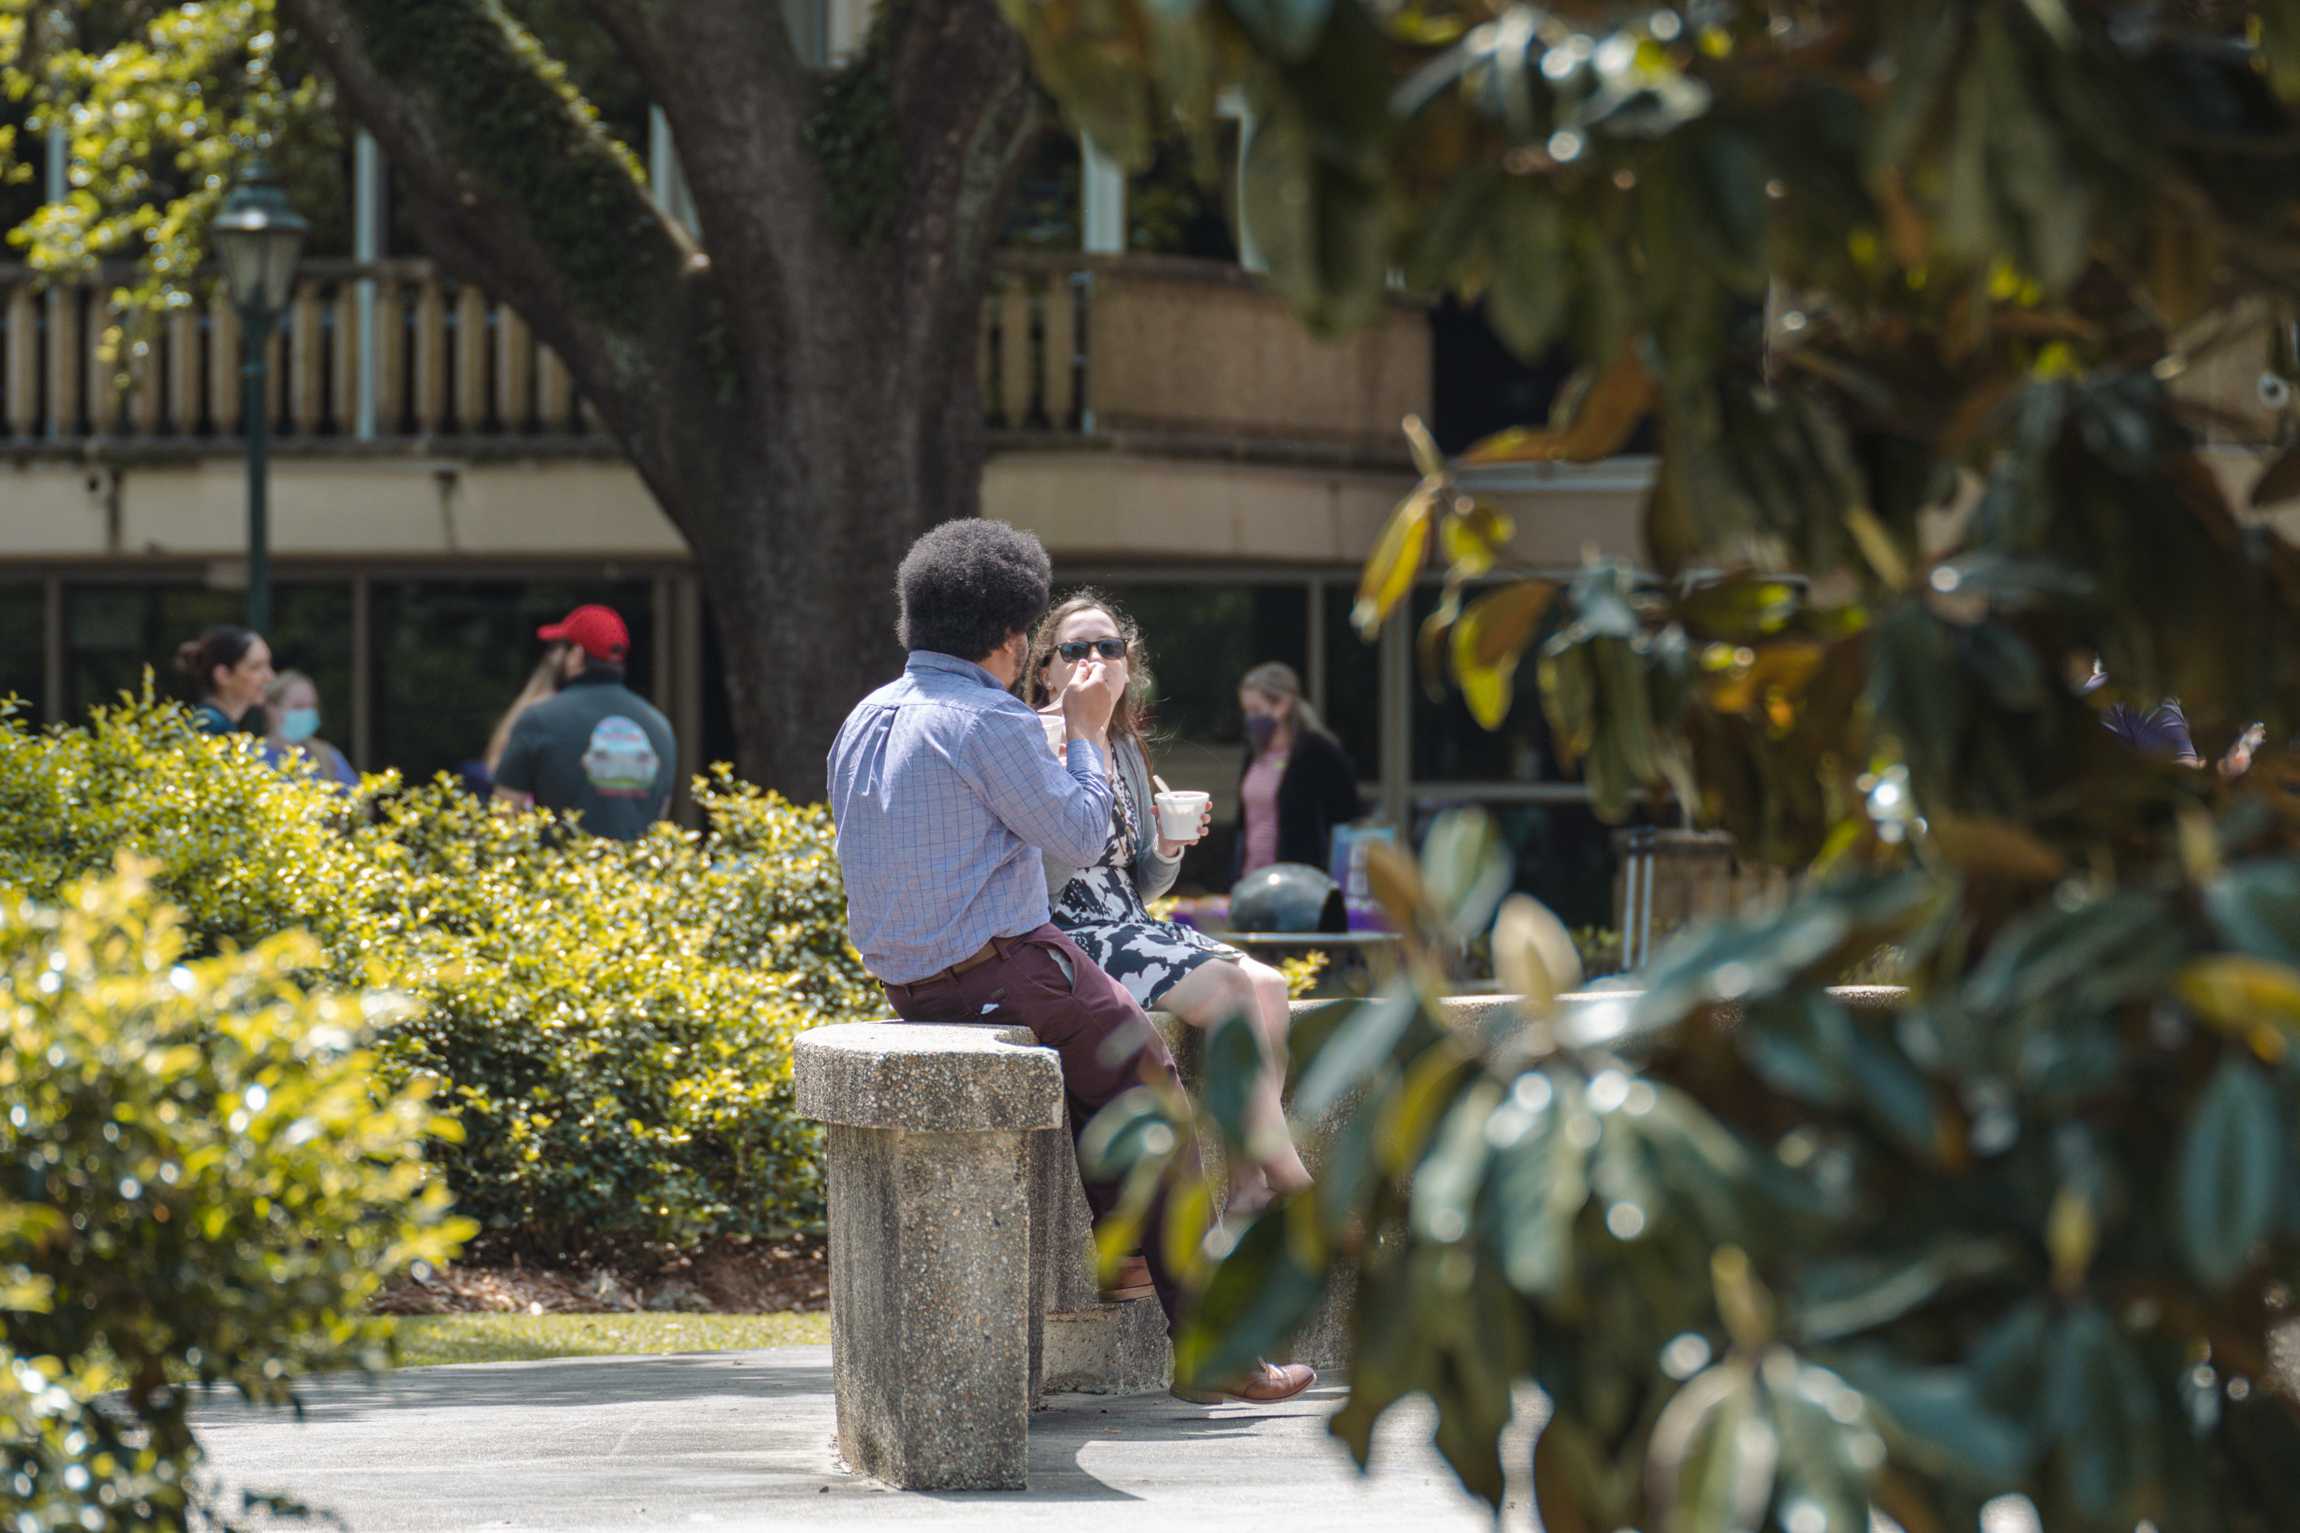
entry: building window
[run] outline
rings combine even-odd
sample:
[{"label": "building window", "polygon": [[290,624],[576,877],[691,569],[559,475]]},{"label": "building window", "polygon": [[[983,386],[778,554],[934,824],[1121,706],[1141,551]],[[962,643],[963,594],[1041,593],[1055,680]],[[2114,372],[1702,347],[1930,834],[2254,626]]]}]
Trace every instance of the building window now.
[{"label": "building window", "polygon": [[1323,716],[1356,765],[1361,781],[1371,781],[1378,775],[1380,758],[1380,644],[1362,639],[1350,623],[1359,582],[1353,577],[1325,581],[1320,597],[1324,613],[1323,636]]},{"label": "building window", "polygon": [[35,582],[0,582],[0,700],[13,696],[21,705],[17,718],[23,723],[38,724],[44,716],[45,594],[44,586]]},{"label": "building window", "polygon": [[1150,167],[1129,182],[1127,208],[1127,248],[1133,252],[1176,256],[1235,264],[1241,257],[1235,222],[1238,192],[1241,126],[1235,119],[1218,123],[1215,155],[1220,168],[1220,180],[1210,185],[1199,178],[1196,156],[1188,140],[1174,135],[1158,143]]},{"label": "building window", "polygon": [[373,585],[375,741],[380,763],[396,767],[413,783],[482,759],[494,726],[529,678],[542,655],[535,631],[584,603],[609,604],[623,617],[632,634],[633,653],[626,669],[635,689],[645,694],[651,685],[653,588],[650,581],[534,582],[503,580],[378,581]]},{"label": "building window", "polygon": [[1000,243],[1010,247],[1074,252],[1081,247],[1081,180],[1082,152],[1075,134],[1051,128],[1039,134],[1020,167]]}]

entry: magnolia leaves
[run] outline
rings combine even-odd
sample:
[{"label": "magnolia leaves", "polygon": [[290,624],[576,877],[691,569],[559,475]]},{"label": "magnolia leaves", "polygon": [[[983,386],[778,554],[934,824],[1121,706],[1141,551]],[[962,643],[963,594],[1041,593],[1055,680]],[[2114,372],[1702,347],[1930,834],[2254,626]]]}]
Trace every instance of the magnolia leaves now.
[{"label": "magnolia leaves", "polygon": [[[1433,527],[1443,535],[1443,554],[1454,582],[1489,574],[1515,534],[1509,518],[1459,492],[1452,472],[1420,418],[1410,415],[1402,422],[1421,480],[1394,512],[1364,571],[1352,620],[1363,636],[1371,638],[1411,590],[1429,558]],[[1464,468],[1553,461],[1592,462],[1618,453],[1656,401],[1656,384],[1636,344],[1624,346],[1603,370],[1567,391],[1579,401],[1564,408],[1566,424],[1550,429],[1512,428],[1473,445],[1459,460]]]},{"label": "magnolia leaves", "polygon": [[1581,395],[1578,406],[1567,409],[1565,426],[1548,428],[1513,427],[1474,444],[1460,458],[1465,467],[1534,462],[1591,462],[1617,454],[1658,399],[1658,383],[1646,364],[1638,344],[1624,346],[1602,370],[1579,381]]},{"label": "magnolia leaves", "polygon": [[2196,1106],[2178,1162],[2174,1195],[2180,1250],[2191,1268],[2210,1290],[2225,1290],[2246,1266],[2255,1245],[2270,1233],[2289,1172],[2289,1134],[2281,1100],[2257,1068],[2233,1057],[2223,1063]]}]

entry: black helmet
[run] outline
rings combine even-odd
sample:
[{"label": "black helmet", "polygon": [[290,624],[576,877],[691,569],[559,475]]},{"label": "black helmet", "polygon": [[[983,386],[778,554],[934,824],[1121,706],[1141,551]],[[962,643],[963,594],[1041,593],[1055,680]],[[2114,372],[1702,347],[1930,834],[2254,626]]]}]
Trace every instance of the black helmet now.
[{"label": "black helmet", "polygon": [[1347,914],[1341,889],[1331,877],[1316,867],[1295,863],[1279,863],[1257,870],[1239,881],[1231,894],[1229,918],[1231,926],[1239,931],[1282,933],[1335,933],[1347,931]]}]

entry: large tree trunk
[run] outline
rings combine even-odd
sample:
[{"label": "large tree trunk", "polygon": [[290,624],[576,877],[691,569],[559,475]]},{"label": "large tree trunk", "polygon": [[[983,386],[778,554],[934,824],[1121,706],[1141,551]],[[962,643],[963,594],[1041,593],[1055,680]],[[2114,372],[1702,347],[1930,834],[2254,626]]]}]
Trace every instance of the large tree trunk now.
[{"label": "large tree trunk", "polygon": [[832,90],[799,66],[775,9],[747,0],[585,1],[669,115],[703,225],[699,239],[665,217],[594,122],[567,104],[498,0],[281,0],[282,10],[329,69],[344,102],[395,159],[425,245],[459,275],[513,301],[558,354],[693,549],[718,627],[744,776],[806,800],[823,792],[823,756],[852,702],[898,669],[893,578],[904,549],[930,525],[977,512],[982,455],[976,353],[991,247],[1036,112],[1020,41],[987,0],[887,0],[869,47]]},{"label": "large tree trunk", "polygon": [[[896,637],[895,571],[910,542],[941,521],[978,514],[982,451],[979,393],[971,363],[931,368],[912,362],[884,339],[887,308],[879,291],[852,283],[812,323],[818,342],[785,362],[790,402],[762,421],[713,421],[699,431],[695,451],[739,455],[724,478],[731,488],[717,515],[696,519],[695,555],[716,624],[743,777],[806,801],[823,793],[825,753],[853,703],[898,673],[904,656]],[[945,303],[971,316],[978,301],[971,286]]]}]

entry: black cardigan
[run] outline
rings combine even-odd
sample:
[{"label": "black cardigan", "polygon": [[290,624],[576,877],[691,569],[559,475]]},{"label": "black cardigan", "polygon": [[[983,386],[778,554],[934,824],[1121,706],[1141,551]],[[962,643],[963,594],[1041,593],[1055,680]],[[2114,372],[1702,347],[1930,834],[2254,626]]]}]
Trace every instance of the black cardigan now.
[{"label": "black cardigan", "polygon": [[[1277,861],[1303,863],[1329,872],[1333,829],[1358,818],[1363,812],[1355,769],[1344,749],[1329,736],[1302,730],[1293,741],[1277,796],[1278,822]],[[1233,879],[1242,871],[1246,842],[1242,781],[1254,758],[1250,748],[1241,767],[1241,799],[1232,869]]]}]

